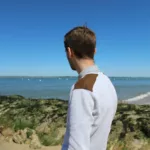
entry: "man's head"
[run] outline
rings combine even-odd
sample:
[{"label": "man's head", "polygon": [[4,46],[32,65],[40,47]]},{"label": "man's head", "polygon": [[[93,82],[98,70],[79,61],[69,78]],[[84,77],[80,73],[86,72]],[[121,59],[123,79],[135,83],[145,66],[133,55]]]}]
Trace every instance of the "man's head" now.
[{"label": "man's head", "polygon": [[88,28],[83,26],[84,27],[76,27],[71,30],[67,33],[66,34],[64,38],[64,44],[67,55],[67,57],[71,67],[73,70],[77,70],[77,64],[81,63],[81,60],[83,63],[84,59],[86,61],[92,61],[94,60],[94,56],[96,47],[96,37],[94,32]]}]

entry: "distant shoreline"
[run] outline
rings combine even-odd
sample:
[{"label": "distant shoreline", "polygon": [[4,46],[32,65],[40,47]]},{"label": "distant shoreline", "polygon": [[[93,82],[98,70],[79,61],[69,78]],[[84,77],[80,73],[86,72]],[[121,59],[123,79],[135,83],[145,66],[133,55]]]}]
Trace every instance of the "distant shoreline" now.
[{"label": "distant shoreline", "polygon": [[[132,104],[141,105],[150,105],[150,92],[147,93],[142,95],[140,95],[138,96],[130,99],[124,100],[118,100],[118,103]],[[46,100],[50,100],[54,99],[52,100],[68,101],[67,99],[55,98],[50,97],[48,98],[31,98],[20,95],[0,95],[0,99],[2,97],[9,97],[7,98],[11,97],[16,98],[18,97],[23,98],[29,100],[42,100],[40,99]]]}]

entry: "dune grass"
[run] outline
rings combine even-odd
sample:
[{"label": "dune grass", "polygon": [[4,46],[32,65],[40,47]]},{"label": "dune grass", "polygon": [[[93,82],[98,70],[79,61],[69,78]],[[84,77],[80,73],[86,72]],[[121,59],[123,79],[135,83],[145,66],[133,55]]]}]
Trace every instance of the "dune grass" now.
[{"label": "dune grass", "polygon": [[[38,127],[44,123],[46,123],[48,128],[47,132],[36,132],[39,138],[42,145],[48,146],[53,145],[58,145],[62,144],[63,138],[63,133],[60,135],[59,129],[63,129],[65,132],[67,112],[68,105],[66,101],[54,99],[46,100],[26,99],[21,96],[0,96],[0,126],[4,126],[4,128],[12,128],[15,132],[19,130],[24,130],[22,129],[28,128],[27,137],[29,138],[36,129]],[[118,105],[118,109],[112,124],[111,131],[109,137],[107,150],[150,150],[150,105],[140,105],[127,104],[123,103]]]}]

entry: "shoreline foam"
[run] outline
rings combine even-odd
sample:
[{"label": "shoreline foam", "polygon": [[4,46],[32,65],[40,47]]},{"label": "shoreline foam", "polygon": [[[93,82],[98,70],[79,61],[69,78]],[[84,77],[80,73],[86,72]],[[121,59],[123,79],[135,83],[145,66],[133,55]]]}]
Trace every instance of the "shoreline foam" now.
[{"label": "shoreline foam", "polygon": [[127,103],[131,104],[129,103],[134,104],[140,104],[140,105],[144,104],[148,104],[149,106],[150,102],[150,92],[146,92],[148,93],[142,94],[141,95],[125,100],[122,101],[126,103]]}]

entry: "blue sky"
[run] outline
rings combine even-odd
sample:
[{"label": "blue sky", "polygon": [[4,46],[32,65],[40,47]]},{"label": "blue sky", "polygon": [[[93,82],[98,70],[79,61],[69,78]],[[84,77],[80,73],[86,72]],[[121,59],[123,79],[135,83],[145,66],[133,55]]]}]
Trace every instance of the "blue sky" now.
[{"label": "blue sky", "polygon": [[97,53],[95,59],[96,63],[104,73],[110,76],[150,76],[150,4],[150,0],[102,0],[62,0],[64,1],[57,0],[53,1],[47,0],[7,0],[3,1],[0,1],[0,76],[9,75],[24,75],[39,76],[72,75],[76,75],[76,73],[71,70],[66,59],[63,43],[63,37],[66,32],[75,26],[82,25],[87,22],[88,27],[92,29],[96,32],[97,40]]}]

